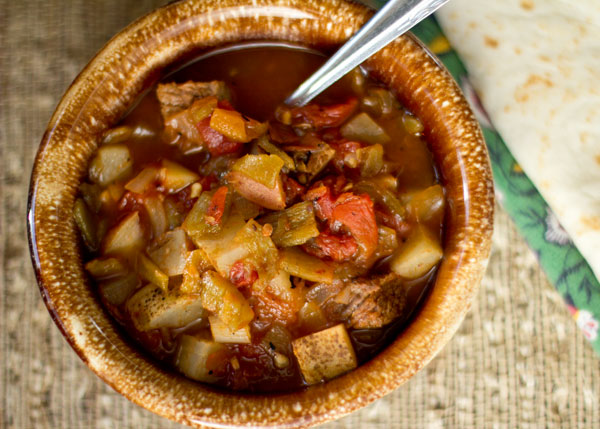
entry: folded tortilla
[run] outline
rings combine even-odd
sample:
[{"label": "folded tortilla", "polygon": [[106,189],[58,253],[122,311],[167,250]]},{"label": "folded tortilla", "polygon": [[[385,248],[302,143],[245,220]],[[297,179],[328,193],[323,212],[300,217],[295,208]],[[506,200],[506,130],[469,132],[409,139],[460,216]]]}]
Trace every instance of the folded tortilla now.
[{"label": "folded tortilla", "polygon": [[548,203],[596,275],[600,280],[600,0],[452,0],[438,12],[437,17],[447,37],[464,61],[484,107],[515,158]]}]

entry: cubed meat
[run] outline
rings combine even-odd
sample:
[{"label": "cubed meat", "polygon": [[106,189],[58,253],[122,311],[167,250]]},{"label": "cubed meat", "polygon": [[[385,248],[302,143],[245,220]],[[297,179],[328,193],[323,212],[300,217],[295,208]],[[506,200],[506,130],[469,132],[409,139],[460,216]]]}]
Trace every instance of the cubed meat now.
[{"label": "cubed meat", "polygon": [[393,273],[384,275],[357,279],[350,282],[334,295],[325,303],[324,308],[330,319],[341,321],[346,321],[346,326],[359,329],[379,328],[390,323],[401,315],[406,303],[405,290],[400,277]]},{"label": "cubed meat", "polygon": [[220,100],[230,100],[231,96],[229,89],[224,81],[194,82],[190,82],[179,84],[173,83],[159,84],[156,91],[157,97],[159,101],[162,115],[165,118],[188,108],[197,100],[210,96],[215,96]]}]

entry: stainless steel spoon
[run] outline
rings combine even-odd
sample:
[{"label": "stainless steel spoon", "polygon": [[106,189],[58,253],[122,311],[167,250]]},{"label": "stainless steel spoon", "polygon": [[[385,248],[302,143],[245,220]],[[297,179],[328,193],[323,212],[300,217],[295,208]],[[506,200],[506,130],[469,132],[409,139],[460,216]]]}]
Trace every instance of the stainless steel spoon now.
[{"label": "stainless steel spoon", "polygon": [[304,82],[300,85],[296,91],[286,99],[285,104],[294,107],[303,106],[355,67],[434,12],[449,0],[389,0],[387,4],[376,14],[320,68]]}]

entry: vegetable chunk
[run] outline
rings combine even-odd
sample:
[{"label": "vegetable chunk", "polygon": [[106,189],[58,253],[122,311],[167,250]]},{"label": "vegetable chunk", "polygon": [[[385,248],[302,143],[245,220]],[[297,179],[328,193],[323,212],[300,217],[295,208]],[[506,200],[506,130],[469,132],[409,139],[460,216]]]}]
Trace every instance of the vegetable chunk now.
[{"label": "vegetable chunk", "polygon": [[128,274],[104,281],[99,284],[99,291],[101,296],[109,303],[116,306],[122,305],[133,292],[136,288],[140,286],[140,281],[138,277],[135,273],[128,273]]},{"label": "vegetable chunk", "polygon": [[228,343],[247,344],[251,343],[250,327],[247,325],[235,331],[229,328],[229,326],[215,316],[209,316],[210,328],[214,340],[219,343]]},{"label": "vegetable chunk", "polygon": [[213,111],[210,122],[210,127],[232,140],[237,142],[244,143],[249,141],[246,131],[245,122],[242,116],[239,112],[218,108]]},{"label": "vegetable chunk", "polygon": [[340,324],[333,327],[297,339],[292,342],[293,350],[298,362],[305,381],[309,384],[315,384],[336,377],[357,367],[357,360],[349,337],[343,324]]},{"label": "vegetable chunk", "polygon": [[121,276],[127,274],[127,268],[118,258],[97,258],[85,264],[85,269],[96,279],[106,279]]},{"label": "vegetable chunk", "polygon": [[248,256],[248,250],[243,244],[235,242],[234,240],[239,231],[246,225],[242,217],[236,213],[232,213],[224,224],[221,230],[217,234],[198,237],[200,236],[191,235],[195,245],[204,251],[210,263],[221,276],[228,278],[232,266],[235,262]]},{"label": "vegetable chunk", "polygon": [[333,127],[341,125],[355,110],[358,105],[358,100],[354,97],[350,97],[343,103],[325,106],[319,105],[315,103],[311,103],[305,106],[297,108],[291,109],[292,125],[308,124],[316,128],[327,127]]},{"label": "vegetable chunk", "polygon": [[230,194],[227,187],[222,187],[214,192],[203,192],[198,199],[184,221],[182,227],[192,239],[199,239],[214,235],[221,231],[222,225],[226,222],[231,202]]},{"label": "vegetable chunk", "polygon": [[317,225],[313,205],[311,202],[302,202],[282,211],[271,213],[258,220],[263,224],[271,224],[273,227],[271,238],[276,246],[281,247],[287,247],[301,245],[310,239],[319,235],[319,231]]},{"label": "vegetable chunk", "polygon": [[197,249],[189,252],[183,274],[183,280],[179,290],[185,294],[200,293],[202,288],[201,275],[207,270],[211,268],[211,265],[205,252],[201,249]]},{"label": "vegetable chunk", "polygon": [[262,184],[271,189],[275,187],[280,172],[285,162],[279,157],[275,155],[246,155],[237,161],[233,166],[232,171],[240,172],[251,178],[253,180]]},{"label": "vegetable chunk", "polygon": [[445,206],[445,202],[443,188],[438,184],[410,194],[404,197],[408,202],[408,208],[410,215],[420,222],[427,221],[433,218],[438,218],[442,216]]},{"label": "vegetable chunk", "polygon": [[195,295],[186,295],[175,293],[165,293],[160,286],[149,284],[138,291],[127,301],[127,309],[136,328],[141,331],[145,331],[162,328],[176,328],[185,326],[203,317],[206,317],[206,313],[203,307],[199,296]]},{"label": "vegetable chunk", "polygon": [[211,364],[218,359],[218,357],[226,351],[226,347],[222,344],[212,341],[204,339],[200,339],[189,335],[182,335],[176,358],[176,367],[185,375],[195,380],[208,383],[213,382],[217,379],[213,372],[214,368]]},{"label": "vegetable chunk", "polygon": [[281,267],[292,275],[311,281],[329,283],[333,282],[334,267],[327,263],[304,252],[297,248],[286,248],[281,251]]},{"label": "vegetable chunk", "polygon": [[168,193],[174,193],[178,192],[199,179],[199,175],[176,163],[168,160],[162,160],[162,167],[159,172],[160,180],[162,185]]},{"label": "vegetable chunk", "polygon": [[141,277],[145,280],[155,285],[160,286],[162,290],[166,293],[168,292],[169,277],[159,269],[157,265],[148,258],[142,253],[138,256],[138,272]]},{"label": "vegetable chunk", "polygon": [[95,158],[91,161],[89,171],[89,176],[92,181],[102,186],[105,186],[115,181],[126,178],[131,174],[133,162],[129,149],[125,145],[119,144],[112,144],[100,147]]},{"label": "vegetable chunk", "polygon": [[172,231],[169,231],[162,235],[154,246],[147,253],[160,269],[170,277],[182,274],[185,267],[188,250],[187,241],[185,233],[180,227]]},{"label": "vegetable chunk", "polygon": [[139,214],[137,211],[130,214],[115,227],[109,231],[104,243],[104,255],[123,255],[125,256],[135,254],[136,251],[143,247],[145,240],[144,233],[140,221]]},{"label": "vegetable chunk", "polygon": [[397,274],[405,278],[410,279],[419,277],[425,274],[435,265],[440,261],[443,255],[443,251],[439,240],[423,227],[419,226],[409,237],[405,244],[399,248],[397,252],[392,257],[390,264],[391,270]]},{"label": "vegetable chunk", "polygon": [[350,140],[356,140],[372,144],[384,144],[390,141],[390,138],[383,128],[374,121],[366,112],[363,112],[358,114],[348,121],[341,129],[342,136]]},{"label": "vegetable chunk", "polygon": [[201,295],[202,304],[205,309],[218,316],[221,321],[231,330],[236,331],[248,325],[254,316],[254,312],[242,294],[237,289],[234,285],[213,271],[208,271],[203,274],[202,280],[203,284],[203,289]]},{"label": "vegetable chunk", "polygon": [[97,250],[98,246],[98,238],[96,222],[86,203],[80,198],[75,201],[73,213],[74,219],[81,233],[85,245],[92,251]]},{"label": "vegetable chunk", "polygon": [[233,171],[228,174],[227,178],[230,183],[240,195],[252,202],[260,206],[273,210],[281,210],[285,208],[285,195],[282,182],[280,177],[275,179],[275,183],[273,188],[271,188],[245,174],[235,171]]}]

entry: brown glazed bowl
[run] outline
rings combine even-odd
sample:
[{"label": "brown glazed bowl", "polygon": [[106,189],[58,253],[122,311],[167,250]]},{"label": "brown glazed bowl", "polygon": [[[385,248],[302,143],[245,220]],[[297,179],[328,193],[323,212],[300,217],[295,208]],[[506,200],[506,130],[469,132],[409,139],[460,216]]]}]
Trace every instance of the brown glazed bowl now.
[{"label": "brown glazed bowl", "polygon": [[32,174],[28,214],[31,254],[41,293],[51,315],[73,349],[98,376],[131,401],[162,416],[188,425],[286,427],[310,426],[343,416],[368,404],[397,388],[425,366],[448,342],[465,315],[476,292],[489,256],[493,218],[493,188],[488,156],[479,126],[455,82],[437,60],[411,35],[402,37],[365,62],[370,74],[397,92],[402,102],[423,121],[430,146],[442,174],[448,201],[445,255],[434,287],[414,320],[391,345],[366,364],[332,381],[289,393],[252,395],[216,390],[159,367],[123,337],[97,300],[83,271],[78,235],[72,214],[75,197],[101,132],[115,124],[141,93],[163,75],[168,66],[213,47],[248,40],[273,40],[294,42],[311,47],[331,50],[345,42],[373,13],[362,6],[341,0],[191,0],[173,3],[144,16],[113,38],[89,63],[66,92],[51,119],[38,152]]}]

